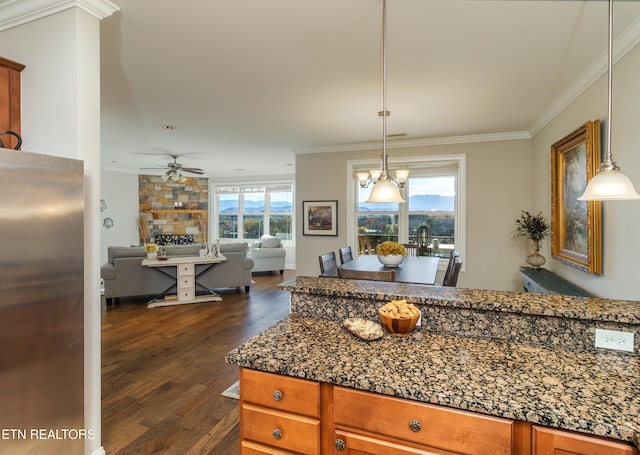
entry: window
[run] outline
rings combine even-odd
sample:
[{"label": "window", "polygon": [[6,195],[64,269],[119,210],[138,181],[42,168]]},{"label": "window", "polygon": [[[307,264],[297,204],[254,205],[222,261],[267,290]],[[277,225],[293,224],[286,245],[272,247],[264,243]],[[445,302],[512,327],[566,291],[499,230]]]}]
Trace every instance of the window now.
[{"label": "window", "polygon": [[217,221],[214,225],[214,237],[222,239],[251,240],[256,240],[266,233],[278,237],[283,240],[293,240],[293,186],[290,182],[280,184],[261,184],[230,186],[214,186],[215,202],[215,216]]},{"label": "window", "polygon": [[[365,203],[373,187],[361,188],[354,176],[356,206],[354,225],[358,254],[373,254],[377,245],[384,241],[390,240],[405,243],[417,243],[424,247],[421,253],[446,258],[454,248],[459,251],[464,250],[464,210],[463,178],[464,174],[464,156],[430,157],[412,159],[410,166],[403,160],[403,167],[409,168],[411,172],[402,192],[407,203]],[[362,169],[368,169],[369,164],[358,164],[351,167],[354,174]]]}]

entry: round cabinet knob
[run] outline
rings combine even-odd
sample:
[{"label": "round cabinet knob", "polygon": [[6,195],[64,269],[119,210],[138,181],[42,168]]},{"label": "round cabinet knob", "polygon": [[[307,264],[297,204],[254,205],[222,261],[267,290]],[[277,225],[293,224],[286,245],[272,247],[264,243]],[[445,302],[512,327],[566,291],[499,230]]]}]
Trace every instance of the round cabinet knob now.
[{"label": "round cabinet knob", "polygon": [[421,429],[421,422],[415,419],[411,419],[409,422],[409,428],[414,432],[419,432]]},{"label": "round cabinet knob", "polygon": [[273,434],[274,439],[278,440],[282,438],[282,431],[279,429],[277,428],[272,431],[272,436]]},{"label": "round cabinet knob", "polygon": [[334,443],[336,448],[338,451],[342,451],[346,448],[346,444],[344,440],[340,439],[336,439]]},{"label": "round cabinet knob", "polygon": [[276,401],[281,401],[283,397],[283,393],[279,390],[275,390],[273,393],[273,399]]}]

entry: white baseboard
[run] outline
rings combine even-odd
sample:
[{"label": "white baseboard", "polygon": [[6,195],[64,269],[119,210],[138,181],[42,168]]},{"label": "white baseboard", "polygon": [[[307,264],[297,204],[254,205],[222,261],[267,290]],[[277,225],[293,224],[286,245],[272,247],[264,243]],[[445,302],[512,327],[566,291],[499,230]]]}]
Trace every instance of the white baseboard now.
[{"label": "white baseboard", "polygon": [[103,447],[100,447],[90,454],[91,455],[106,455],[106,453]]}]

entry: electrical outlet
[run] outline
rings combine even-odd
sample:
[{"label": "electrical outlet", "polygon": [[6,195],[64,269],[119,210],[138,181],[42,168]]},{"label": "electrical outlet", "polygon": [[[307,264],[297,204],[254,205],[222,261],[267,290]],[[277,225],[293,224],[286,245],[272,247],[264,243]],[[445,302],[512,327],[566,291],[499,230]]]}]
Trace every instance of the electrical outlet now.
[{"label": "electrical outlet", "polygon": [[619,331],[615,331],[603,329],[595,329],[595,348],[603,348],[623,351],[634,352],[634,333]]}]

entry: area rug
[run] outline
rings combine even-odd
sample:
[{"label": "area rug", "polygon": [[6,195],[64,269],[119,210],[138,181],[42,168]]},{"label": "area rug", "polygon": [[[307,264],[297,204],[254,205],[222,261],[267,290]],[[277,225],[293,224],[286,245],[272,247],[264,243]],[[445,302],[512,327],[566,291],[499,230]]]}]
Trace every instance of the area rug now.
[{"label": "area rug", "polygon": [[239,381],[237,381],[233,384],[223,392],[222,393],[221,395],[227,397],[235,399],[239,399]]}]

